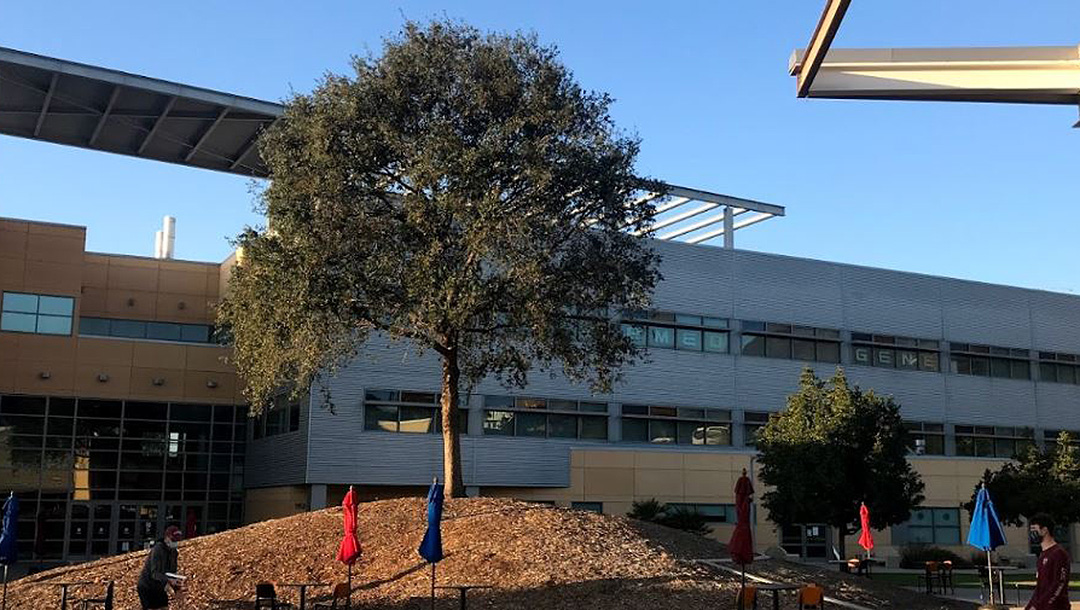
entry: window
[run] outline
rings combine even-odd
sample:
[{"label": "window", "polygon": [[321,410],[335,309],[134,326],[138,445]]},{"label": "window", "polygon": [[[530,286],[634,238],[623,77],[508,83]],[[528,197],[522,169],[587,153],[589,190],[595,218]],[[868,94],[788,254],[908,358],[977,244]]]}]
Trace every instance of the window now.
[{"label": "window", "polygon": [[1080,356],[1072,354],[1039,351],[1038,356],[1039,380],[1044,382],[1074,384],[1080,384]]},{"label": "window", "polygon": [[728,319],[660,311],[649,312],[628,312],[624,314],[623,332],[639,347],[670,349],[699,352],[727,353],[729,349]]},{"label": "window", "polygon": [[780,323],[742,320],[741,355],[773,358],[836,363],[840,363],[840,338],[838,330]]},{"label": "window", "polygon": [[[287,392],[276,396],[268,407],[253,422],[255,438],[269,437],[291,432],[295,432],[299,430],[301,404],[300,400],[290,399]],[[175,411],[172,417],[177,418]]]},{"label": "window", "polygon": [[623,406],[622,429],[622,442],[644,442],[660,444],[731,446],[731,411],[717,409],[635,405],[627,404]]},{"label": "window", "polygon": [[945,455],[945,440],[944,425],[937,423],[915,422],[904,422],[909,434],[909,443],[908,448],[909,452],[919,455]]},{"label": "window", "polygon": [[957,374],[1026,380],[1030,378],[1029,349],[1010,348],[977,344],[951,342],[950,347],[950,369],[952,373]]},{"label": "window", "polygon": [[1018,454],[1023,452],[1034,445],[1034,432],[1029,428],[1015,427],[969,426],[955,425],[956,451],[957,456],[1011,458]]},{"label": "window", "polygon": [[1057,445],[1059,437],[1062,433],[1068,433],[1071,438],[1071,445],[1080,446],[1080,431],[1070,430],[1043,430],[1044,445],[1049,448]]},{"label": "window", "polygon": [[667,503],[664,509],[677,509],[689,510],[697,513],[703,516],[705,521],[709,523],[735,523],[737,520],[735,506],[730,504],[711,504],[689,503]]},{"label": "window", "polygon": [[[442,434],[440,394],[436,393],[401,390],[371,389],[365,391],[364,412],[364,429],[374,431],[427,434]],[[468,396],[459,396],[459,429],[462,434],[467,434]]]},{"label": "window", "polygon": [[955,546],[961,544],[959,508],[921,508],[912,511],[911,518],[907,522],[892,527],[892,539],[894,545],[924,544],[929,545]]},{"label": "window", "polygon": [[213,326],[201,324],[190,324],[102,318],[82,317],[79,324],[79,335],[84,336],[98,336],[198,343],[215,343]]},{"label": "window", "polygon": [[940,342],[935,340],[852,332],[852,364],[906,370],[917,370],[935,372],[940,372]]},{"label": "window", "polygon": [[603,512],[603,502],[583,502],[575,501],[571,503],[571,508],[575,510],[579,510],[599,513]]},{"label": "window", "polygon": [[765,412],[744,412],[744,444],[751,447],[756,445],[757,436],[759,432],[769,421],[770,414]]},{"label": "window", "polygon": [[2,296],[2,311],[0,311],[0,330],[6,331],[54,335],[71,335],[74,298],[11,292],[4,292]]},{"label": "window", "polygon": [[608,440],[607,404],[602,402],[493,395],[485,396],[485,405],[483,431],[484,435],[591,440]]}]

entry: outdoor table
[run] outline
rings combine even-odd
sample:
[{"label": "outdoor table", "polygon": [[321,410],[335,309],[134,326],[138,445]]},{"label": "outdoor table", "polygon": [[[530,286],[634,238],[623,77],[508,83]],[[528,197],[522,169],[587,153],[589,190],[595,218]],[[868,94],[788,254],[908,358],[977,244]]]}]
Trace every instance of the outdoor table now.
[{"label": "outdoor table", "polygon": [[460,609],[462,610],[466,610],[467,604],[467,591],[474,589],[488,589],[494,587],[490,585],[467,584],[465,585],[448,585],[434,587],[437,589],[455,589],[459,591]]},{"label": "outdoor table", "polygon": [[95,584],[91,581],[70,581],[72,582],[50,583],[42,583],[60,587],[61,592],[60,597],[60,610],[66,610],[67,606],[66,607],[68,596],[68,587]]},{"label": "outdoor table", "polygon": [[1004,572],[1007,571],[1015,571],[1020,569],[1014,566],[990,566],[988,574],[990,591],[992,595],[994,584],[994,572],[998,573],[998,592],[997,603],[1005,603]]},{"label": "outdoor table", "polygon": [[801,585],[786,583],[776,583],[774,584],[753,584],[759,592],[763,591],[772,593],[773,605],[773,610],[779,610],[780,606],[780,600],[779,593],[785,591],[798,591]]},{"label": "outdoor table", "polygon": [[308,587],[320,587],[329,586],[329,583],[319,582],[299,582],[295,583],[277,583],[278,586],[287,587],[294,587],[299,588],[299,601],[298,610],[304,610],[306,603],[306,591]]}]

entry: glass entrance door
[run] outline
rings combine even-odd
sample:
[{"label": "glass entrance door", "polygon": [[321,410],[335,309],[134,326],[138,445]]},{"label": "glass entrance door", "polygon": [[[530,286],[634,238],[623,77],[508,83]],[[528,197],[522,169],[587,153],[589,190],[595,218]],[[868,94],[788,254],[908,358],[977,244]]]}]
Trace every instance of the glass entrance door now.
[{"label": "glass entrance door", "polygon": [[161,516],[160,505],[156,504],[119,504],[117,508],[116,543],[116,552],[124,553],[147,548],[158,536],[161,529],[159,521]]},{"label": "glass entrance door", "polygon": [[831,528],[821,524],[810,524],[806,525],[795,525],[783,526],[781,534],[782,538],[781,543],[783,549],[787,552],[807,559],[827,559],[829,546],[831,541]]},{"label": "glass entrance door", "polygon": [[66,556],[70,559],[86,559],[105,556],[113,553],[115,547],[113,535],[115,529],[113,505],[111,502],[72,502],[68,524],[68,536]]}]

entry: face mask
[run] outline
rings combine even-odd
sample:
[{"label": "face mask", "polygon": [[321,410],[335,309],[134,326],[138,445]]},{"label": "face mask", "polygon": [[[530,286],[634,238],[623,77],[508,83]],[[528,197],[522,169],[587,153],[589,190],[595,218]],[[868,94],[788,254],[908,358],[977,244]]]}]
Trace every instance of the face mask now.
[{"label": "face mask", "polygon": [[174,550],[178,548],[178,542],[174,541],[170,539],[166,539],[164,543],[168,546],[167,547]]},{"label": "face mask", "polygon": [[1039,533],[1037,531],[1029,530],[1029,541],[1033,544],[1038,544],[1042,542],[1043,536]]}]

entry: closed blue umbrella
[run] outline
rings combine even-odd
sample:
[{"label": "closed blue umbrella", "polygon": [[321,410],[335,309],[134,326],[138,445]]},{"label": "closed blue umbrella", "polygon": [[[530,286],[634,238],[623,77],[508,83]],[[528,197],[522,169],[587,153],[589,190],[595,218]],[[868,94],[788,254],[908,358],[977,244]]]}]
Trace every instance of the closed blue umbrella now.
[{"label": "closed blue umbrella", "polygon": [[984,484],[977,494],[975,507],[972,515],[967,544],[987,552],[988,577],[990,582],[990,603],[994,604],[993,579],[990,552],[996,548],[1006,544],[1006,537],[990,496]]},{"label": "closed blue umbrella", "polygon": [[443,559],[443,554],[440,528],[444,499],[443,486],[434,479],[427,496],[427,529],[418,549],[419,554],[431,564],[431,605],[434,610],[435,603],[435,584],[436,578],[435,573],[436,563]]},{"label": "closed blue umbrella", "polygon": [[1,609],[6,610],[6,603],[8,572],[8,566],[17,562],[17,525],[19,509],[19,500],[12,492],[9,497],[4,503],[2,513],[2,528],[0,528],[0,564],[4,565],[3,588],[3,599]]}]

